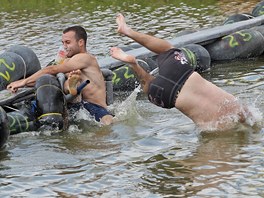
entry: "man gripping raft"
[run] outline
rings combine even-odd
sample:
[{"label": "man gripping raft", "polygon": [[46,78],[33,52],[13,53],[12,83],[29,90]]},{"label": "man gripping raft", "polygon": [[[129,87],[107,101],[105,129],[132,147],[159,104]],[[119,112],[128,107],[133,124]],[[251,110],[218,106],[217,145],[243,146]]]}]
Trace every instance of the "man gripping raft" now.
[{"label": "man gripping raft", "polygon": [[159,54],[158,59],[159,74],[155,77],[151,75],[138,65],[136,58],[123,52],[120,48],[114,47],[110,50],[112,57],[127,63],[131,65],[143,87],[143,91],[148,94],[148,97],[150,101],[158,106],[165,108],[171,108],[175,107],[191,119],[203,130],[224,130],[232,128],[239,122],[245,123],[247,117],[252,115],[244,105],[239,102],[237,98],[221,89],[215,85],[201,77],[197,72],[193,71],[181,50],[177,49],[168,42],[166,41],[146,34],[140,33],[132,29],[126,24],[124,16],[122,14],[118,14],[116,21],[118,25],[117,32],[126,36],[134,40],[155,53]]},{"label": "man gripping raft", "polygon": [[82,91],[82,103],[84,107],[88,110],[90,114],[96,118],[96,120],[105,125],[113,124],[113,117],[107,109],[106,98],[106,90],[104,78],[99,66],[96,58],[88,51],[86,47],[87,43],[87,34],[84,28],[80,26],[73,26],[66,28],[63,32],[62,37],[62,41],[64,48],[66,52],[67,59],[62,63],[57,65],[53,65],[44,68],[35,73],[27,78],[17,81],[11,83],[6,87],[13,92],[16,92],[18,88],[26,86],[33,86],[39,77],[45,74],[50,74],[54,75],[60,73],[68,73],[75,70],[80,70],[81,72],[80,78],[81,76],[82,81],[89,80],[90,82]]}]

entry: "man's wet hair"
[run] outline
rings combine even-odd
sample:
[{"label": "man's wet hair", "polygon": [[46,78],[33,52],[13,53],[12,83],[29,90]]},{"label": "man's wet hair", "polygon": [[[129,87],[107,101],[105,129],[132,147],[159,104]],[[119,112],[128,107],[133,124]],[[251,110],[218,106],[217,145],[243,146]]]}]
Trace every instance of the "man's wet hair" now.
[{"label": "man's wet hair", "polygon": [[67,32],[71,31],[75,32],[75,37],[77,41],[80,41],[78,40],[83,39],[85,43],[85,47],[86,46],[87,40],[87,34],[84,28],[80,26],[73,26],[69,27],[63,30],[63,34],[67,33]]}]

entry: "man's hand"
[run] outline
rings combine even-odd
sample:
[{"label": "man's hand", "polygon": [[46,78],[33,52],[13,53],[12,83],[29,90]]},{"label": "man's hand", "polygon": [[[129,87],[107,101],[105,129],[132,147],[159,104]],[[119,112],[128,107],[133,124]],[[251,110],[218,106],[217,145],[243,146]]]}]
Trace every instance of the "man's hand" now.
[{"label": "man's hand", "polygon": [[23,87],[24,87],[26,83],[25,84],[25,79],[20,79],[22,80],[15,81],[11,83],[7,86],[7,89],[13,92],[13,93],[17,92],[18,88]]}]

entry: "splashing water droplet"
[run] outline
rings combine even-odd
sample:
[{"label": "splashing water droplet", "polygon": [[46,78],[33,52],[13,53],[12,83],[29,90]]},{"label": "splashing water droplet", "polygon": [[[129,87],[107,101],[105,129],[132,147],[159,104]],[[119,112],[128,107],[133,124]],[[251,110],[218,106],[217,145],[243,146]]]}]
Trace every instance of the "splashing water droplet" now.
[{"label": "splashing water droplet", "polygon": [[118,121],[123,121],[129,119],[131,119],[131,117],[139,117],[139,114],[137,113],[136,106],[136,99],[138,94],[141,90],[141,86],[139,84],[139,86],[135,88],[133,92],[128,96],[126,100],[121,103],[115,110],[115,116]]}]

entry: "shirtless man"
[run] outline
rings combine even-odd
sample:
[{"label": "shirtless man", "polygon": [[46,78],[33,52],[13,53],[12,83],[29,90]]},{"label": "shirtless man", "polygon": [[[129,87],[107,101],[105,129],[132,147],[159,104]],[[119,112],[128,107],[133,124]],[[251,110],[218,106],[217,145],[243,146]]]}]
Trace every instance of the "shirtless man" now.
[{"label": "shirtless man", "polygon": [[118,14],[116,21],[118,25],[117,32],[126,36],[134,40],[159,55],[157,61],[158,61],[159,73],[156,77],[152,76],[139,66],[135,57],[127,54],[119,48],[115,47],[111,48],[110,52],[112,57],[127,63],[131,65],[143,87],[143,91],[147,94],[150,101],[158,106],[165,108],[171,108],[175,107],[187,116],[203,130],[225,130],[234,127],[237,122],[246,122],[245,118],[250,114],[245,106],[244,106],[232,95],[228,93],[206,80],[193,70],[180,50],[176,48],[166,41],[152,36],[137,32],[129,27],[126,23],[123,14]]},{"label": "shirtless man", "polygon": [[86,48],[87,38],[87,34],[84,28],[80,26],[71,26],[73,27],[66,28],[63,32],[62,38],[62,42],[67,54],[66,53],[67,58],[64,62],[58,65],[54,65],[46,67],[40,70],[34,74],[25,79],[19,80],[11,83],[6,87],[13,92],[16,92],[18,88],[26,86],[33,86],[38,78],[44,74],[50,74],[55,75],[58,73],[68,73],[72,71],[76,71],[80,70],[80,75],[81,81],[90,80],[90,82],[82,91],[82,104],[90,113],[98,121],[105,125],[110,125],[113,121],[113,116],[107,111],[106,96],[106,90],[104,78],[100,69],[97,61],[95,57],[88,52]]}]

